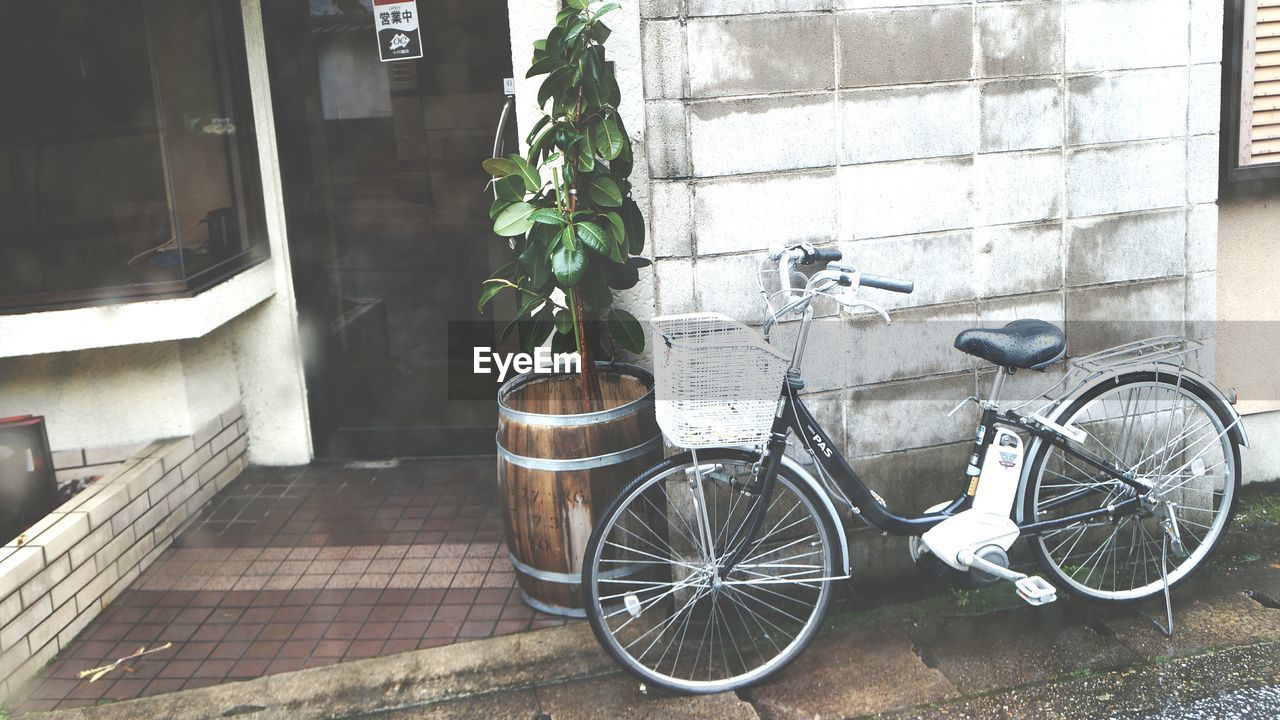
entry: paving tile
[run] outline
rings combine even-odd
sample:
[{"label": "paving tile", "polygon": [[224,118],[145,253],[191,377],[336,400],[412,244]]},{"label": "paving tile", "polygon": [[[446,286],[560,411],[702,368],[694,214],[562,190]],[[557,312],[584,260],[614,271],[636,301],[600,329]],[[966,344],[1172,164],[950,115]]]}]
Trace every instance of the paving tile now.
[{"label": "paving tile", "polygon": [[[400,652],[493,635],[564,624],[565,620],[536,613],[521,603],[504,546],[490,463],[427,462],[394,473],[361,471],[322,465],[288,469],[250,468],[210,501],[193,523],[158,560],[43,671],[27,708],[34,711],[82,706]],[[79,692],[76,672],[160,641],[174,642],[173,650],[133,663],[133,674]]]}]

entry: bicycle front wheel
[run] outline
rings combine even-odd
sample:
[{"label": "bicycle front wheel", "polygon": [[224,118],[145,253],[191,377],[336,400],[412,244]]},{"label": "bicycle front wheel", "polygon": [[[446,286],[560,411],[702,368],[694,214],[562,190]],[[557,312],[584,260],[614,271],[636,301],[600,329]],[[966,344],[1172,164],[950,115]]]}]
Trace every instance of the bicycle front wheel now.
[{"label": "bicycle front wheel", "polygon": [[[1028,539],[1032,549],[1056,583],[1082,598],[1106,601],[1137,601],[1163,592],[1166,573],[1170,587],[1187,578],[1209,556],[1225,532],[1234,508],[1240,477],[1240,455],[1230,415],[1199,382],[1175,374],[1142,371],[1107,380],[1085,392],[1058,415],[1058,422],[1086,432],[1083,448],[1125,470],[1153,490],[1154,503],[1112,520],[1104,516],[1069,524]],[[1108,506],[1135,496],[1131,487],[1066,454],[1061,447],[1047,446],[1031,467],[1024,514],[1031,521],[1063,518]]]},{"label": "bicycle front wheel", "polygon": [[700,451],[696,468],[689,453],[673,457],[631,482],[606,510],[587,545],[583,573],[583,596],[588,618],[599,641],[616,662],[646,682],[681,693],[713,693],[736,689],[760,681],[797,657],[818,630],[832,597],[832,578],[838,575],[837,529],[811,489],[786,469],[781,467],[761,530],[735,568],[721,579],[719,564],[746,540],[748,513],[756,498],[755,455],[733,450]]}]

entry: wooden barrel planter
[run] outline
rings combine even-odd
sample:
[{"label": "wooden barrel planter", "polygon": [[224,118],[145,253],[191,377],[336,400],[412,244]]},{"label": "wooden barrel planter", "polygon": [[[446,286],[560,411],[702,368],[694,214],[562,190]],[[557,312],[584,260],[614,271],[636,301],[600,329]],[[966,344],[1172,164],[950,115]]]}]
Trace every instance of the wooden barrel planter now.
[{"label": "wooden barrel planter", "polygon": [[600,363],[599,370],[603,409],[591,413],[565,414],[558,411],[577,406],[579,375],[526,374],[509,380],[499,391],[498,480],[509,553],[524,601],[533,608],[551,614],[584,617],[580,597],[580,575],[585,547],[600,513],[626,482],[663,458],[663,442],[654,414],[653,378],[650,373],[636,366]]}]

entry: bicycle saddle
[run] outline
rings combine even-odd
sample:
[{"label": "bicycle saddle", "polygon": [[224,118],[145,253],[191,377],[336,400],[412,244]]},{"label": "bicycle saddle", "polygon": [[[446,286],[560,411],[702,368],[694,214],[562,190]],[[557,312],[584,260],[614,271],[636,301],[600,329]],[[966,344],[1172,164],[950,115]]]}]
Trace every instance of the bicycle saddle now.
[{"label": "bicycle saddle", "polygon": [[1002,366],[1023,369],[1041,370],[1059,361],[1066,355],[1066,336],[1060,328],[1048,322],[1035,319],[1020,319],[1009,323],[1002,328],[987,329],[983,328],[966,329],[957,335],[954,344],[956,349]]}]

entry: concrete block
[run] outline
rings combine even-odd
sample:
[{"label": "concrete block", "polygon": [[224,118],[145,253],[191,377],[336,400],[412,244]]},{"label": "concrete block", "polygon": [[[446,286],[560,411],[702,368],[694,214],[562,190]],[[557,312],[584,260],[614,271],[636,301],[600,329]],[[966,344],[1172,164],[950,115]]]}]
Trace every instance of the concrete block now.
[{"label": "concrete block", "polygon": [[28,637],[28,642],[31,647],[42,647],[51,641],[56,640],[58,634],[73,621],[77,613],[74,603],[67,603],[58,607],[32,630]]},{"label": "concrete block", "polygon": [[34,604],[29,606],[12,621],[0,629],[0,652],[5,652],[25,641],[28,634],[53,611],[49,596],[41,596]]},{"label": "concrete block", "polygon": [[[41,548],[37,546],[26,546],[12,550],[0,563],[0,594],[7,595],[15,592],[38,574],[45,566],[44,556]],[[25,602],[22,607],[27,607]]]},{"label": "concrete block", "polygon": [[1061,7],[1058,3],[1026,4],[993,3],[978,8],[979,58],[978,77],[992,77],[1034,75],[1060,72],[1062,65]]},{"label": "concrete block", "polygon": [[85,466],[84,457],[84,451],[80,449],[54,451],[52,454],[53,465],[55,469],[79,468]]},{"label": "concrete block", "polygon": [[147,509],[157,504],[172,491],[183,483],[183,478],[179,469],[175,469],[165,474],[157,483],[155,483],[147,494]]},{"label": "concrete block", "polygon": [[849,412],[852,419],[847,429],[852,453],[859,456],[948,443],[971,438],[979,416],[972,405],[950,417],[946,416],[960,400],[974,393],[974,377],[971,372],[943,377],[920,379],[855,389],[850,395]]},{"label": "concrete block", "polygon": [[198,476],[198,481],[201,486],[209,482],[228,465],[229,460],[225,452],[217,452],[200,470]]},{"label": "concrete block", "polygon": [[70,642],[76,638],[101,611],[100,606],[95,605],[79,612],[65,628],[58,634],[57,639],[58,646],[62,648],[66,648]]},{"label": "concrete block", "polygon": [[890,309],[955,302],[974,298],[974,250],[970,232],[909,236],[841,243],[840,247],[846,263],[868,273],[915,281],[915,290],[910,296],[869,289],[860,290],[860,295]]},{"label": "concrete block", "polygon": [[15,691],[36,675],[36,673],[55,658],[60,650],[56,641],[49,641],[39,648],[32,643],[30,656],[13,674],[9,681],[8,686],[11,690]]},{"label": "concrete block", "polygon": [[817,11],[831,9],[833,0],[688,0],[687,16],[691,17],[729,15],[743,15],[763,13]]},{"label": "concrete block", "polygon": [[247,466],[247,460],[241,456],[230,460],[227,466],[213,478],[213,484],[218,491],[225,489]]},{"label": "concrete block", "polygon": [[1221,122],[1220,105],[1210,100],[1221,97],[1221,67],[1217,64],[1192,66],[1191,71],[1189,98],[1195,99],[1190,105],[1188,119],[1188,133],[1193,135],[1215,133],[1219,131]]},{"label": "concrete block", "polygon": [[[99,564],[115,562],[133,545],[137,536],[133,528],[129,527],[120,534],[113,537],[95,556],[95,561]],[[122,563],[121,567],[128,567]]]},{"label": "concrete block", "polygon": [[[24,637],[18,645],[8,651],[0,653],[0,678],[12,678],[16,679],[16,670],[29,658],[30,650]],[[0,697],[9,697],[9,695],[0,695]]]},{"label": "concrete block", "polygon": [[207,444],[216,434],[222,430],[221,419],[217,415],[201,424],[192,435],[194,444],[200,446]]},{"label": "concrete block", "polygon": [[977,137],[975,105],[978,93],[972,84],[961,84],[902,88],[878,88],[841,92],[840,105],[843,143],[842,162],[859,163],[970,154],[976,149]]},{"label": "concrete block", "polygon": [[980,93],[980,151],[985,152],[1044,148],[1062,145],[1061,90],[1059,80],[1051,78],[1019,78],[982,82]]},{"label": "concrete block", "polygon": [[90,466],[94,465],[111,464],[123,462],[129,459],[136,453],[145,447],[145,443],[102,448],[91,448],[85,449],[85,464]]},{"label": "concrete block", "polygon": [[672,18],[676,17],[681,13],[684,4],[683,0],[639,0],[639,9],[642,18]]},{"label": "concrete block", "polygon": [[1063,4],[1065,31],[1065,58],[1068,73],[1179,65],[1186,64],[1188,57],[1188,3],[1163,0],[1104,0],[1097,2],[1071,2]]},{"label": "concrete block", "polygon": [[198,473],[200,468],[212,457],[212,453],[207,444],[200,444],[196,449],[194,453],[181,463],[180,467],[180,471],[184,478],[189,478]]},{"label": "concrete block", "polygon": [[839,16],[837,29],[840,50],[839,82],[841,87],[859,87],[965,79],[973,74],[973,10],[966,6],[940,6],[858,11]]},{"label": "concrete block", "polygon": [[1187,276],[1186,281],[1186,311],[1187,333],[1190,337],[1203,338],[1215,336],[1214,326],[1217,319],[1217,274],[1212,272]]},{"label": "concrete block", "polygon": [[1218,199],[1219,179],[1219,164],[1220,142],[1217,134],[1193,136],[1187,142],[1187,201],[1192,204],[1211,203]]},{"label": "concrete block", "polygon": [[841,203],[841,236],[843,240],[920,233],[970,227],[972,223],[973,158],[948,158],[944,159],[840,167],[838,171]]},{"label": "concrete block", "polygon": [[121,569],[119,572],[120,575],[114,584],[105,590],[100,599],[101,604],[104,608],[112,602],[132,584],[142,572],[137,566],[127,570]]},{"label": "concrete block", "polygon": [[[1060,292],[1049,292],[979,300],[979,325],[985,327],[1001,327],[1010,322],[1020,319],[1039,319],[1062,326],[1065,318],[1064,294]],[[980,359],[979,364],[991,365]]]},{"label": "concrete block", "polygon": [[222,451],[232,443],[239,435],[238,429],[234,424],[224,429],[210,441],[210,447],[212,452],[217,453]]},{"label": "concrete block", "polygon": [[1038,221],[1058,217],[1061,211],[1062,177],[1062,159],[1059,151],[1032,153],[980,154],[974,160],[974,199],[977,225],[992,225]]},{"label": "concrete block", "polygon": [[146,494],[148,490],[163,474],[163,462],[161,458],[155,457],[139,461],[122,470],[103,478],[102,482],[107,482],[120,485],[126,489],[129,499],[133,500]]},{"label": "concrete block", "polygon": [[1224,3],[1219,0],[1191,0],[1190,9],[1190,60],[1194,63],[1218,63],[1222,61],[1223,45],[1223,24]]},{"label": "concrete block", "polygon": [[649,237],[652,243],[652,250],[655,257],[689,257],[692,253],[692,229],[690,217],[691,192],[688,183],[684,181],[667,182],[661,181],[653,181],[650,186]]},{"label": "concrete block", "polygon": [[89,607],[100,599],[119,579],[116,562],[101,564],[98,574],[76,595],[76,608],[84,609]]},{"label": "concrete block", "polygon": [[145,570],[145,566],[140,564],[143,559],[155,548],[156,541],[152,534],[138,535],[136,541],[121,554],[118,560],[118,566],[122,568],[132,568],[137,567],[141,570]]},{"label": "concrete block", "polygon": [[20,593],[16,591],[16,586],[10,586],[6,585],[6,590],[9,594],[0,603],[0,627],[5,626],[20,614],[23,608],[21,600]]},{"label": "concrete block", "polygon": [[[149,532],[162,522],[170,514],[171,506],[168,496],[160,499],[154,504],[141,516],[137,520],[134,524],[135,531],[140,534]],[[189,484],[195,485],[198,483],[193,478]]]},{"label": "concrete block", "polygon": [[834,165],[836,156],[836,116],[832,94],[696,102],[689,106],[689,136],[692,173],[699,177],[808,168]]},{"label": "concrete block", "polygon": [[194,440],[188,436],[172,440],[156,455],[161,461],[165,473],[178,466],[195,452]]},{"label": "concrete block", "polygon": [[1166,140],[1147,143],[1085,148],[1069,151],[1067,161],[1067,207],[1070,217],[1179,206],[1186,202],[1186,148],[1184,140]]},{"label": "concrete block", "polygon": [[37,599],[44,595],[71,573],[71,566],[68,557],[64,555],[60,557],[54,562],[45,566],[38,574],[20,586],[21,601],[24,606],[30,606],[35,603]]},{"label": "concrete block", "polygon": [[94,563],[88,562],[75,569],[52,588],[50,596],[53,606],[60,606],[72,599],[97,575],[97,569]]},{"label": "concrete block", "polygon": [[[226,450],[229,457],[238,458],[244,455],[247,449],[248,443],[248,436],[242,433]],[[642,283],[639,287],[648,287],[651,293],[642,306],[647,307],[652,305],[651,284]]]},{"label": "concrete block", "polygon": [[238,402],[227,409],[220,413],[220,420],[224,429],[237,424],[239,420],[243,418],[243,409],[240,403]]},{"label": "concrete block", "polygon": [[960,371],[975,368],[975,359],[952,348],[955,334],[977,323],[976,306],[970,302],[955,305],[901,310],[895,313],[893,326],[886,325],[878,318],[848,323],[851,329],[851,336],[844,344],[852,358],[845,385],[864,385]]},{"label": "concrete block", "polygon": [[693,214],[698,256],[763,249],[793,242],[829,243],[835,239],[838,206],[835,170],[819,172],[718,179],[697,184],[694,188]]},{"label": "concrete block", "polygon": [[756,281],[756,272],[759,260],[757,254],[700,258],[694,268],[697,301],[696,307],[702,311],[723,313],[737,320],[750,323],[763,322],[763,302]]},{"label": "concrete block", "polygon": [[673,261],[657,260],[653,266],[657,293],[657,308],[660,313],[672,314],[698,311],[693,281],[694,274],[693,264],[686,260]]},{"label": "concrete block", "polygon": [[685,29],[680,20],[655,20],[642,23],[643,86],[646,100],[684,98],[685,58]]},{"label": "concrete block", "polygon": [[759,16],[746,15],[690,19],[687,24],[688,81],[690,97],[704,98],[779,92],[811,91],[831,88],[835,85],[833,15],[825,14],[790,14]]},{"label": "concrete block", "polygon": [[1191,273],[1217,270],[1218,225],[1219,211],[1217,204],[1201,204],[1193,207],[1188,211],[1187,232],[1186,271]]},{"label": "concrete block", "polygon": [[645,151],[647,155],[651,176],[655,178],[683,177],[689,174],[689,166],[687,141],[688,133],[684,105],[678,101],[652,101],[645,104],[646,118]]},{"label": "concrete block", "polygon": [[110,518],[117,512],[124,508],[129,501],[128,489],[125,485],[107,484],[102,490],[77,510],[88,515],[90,527],[97,528],[109,523]]},{"label": "concrete block", "polygon": [[1160,335],[1182,334],[1185,300],[1184,278],[1177,278],[1118,285],[1098,286],[1068,290],[1066,300],[1068,352],[1073,356],[1091,353],[1122,343]]},{"label": "concrete block", "polygon": [[109,524],[104,524],[99,526],[78,543],[71,548],[69,552],[71,561],[73,567],[78,567],[91,558],[112,539],[112,530]]},{"label": "concrete block", "polygon": [[1187,72],[1185,66],[1074,77],[1068,79],[1068,143],[1075,145],[1105,143],[1179,136],[1185,135],[1187,124]]},{"label": "concrete block", "polygon": [[970,4],[964,0],[834,0],[834,10],[856,10],[914,6]]},{"label": "concrete block", "polygon": [[[976,423],[975,419],[967,425],[964,442],[855,458],[853,463],[860,477],[881,496],[895,512],[910,514],[920,513],[936,504],[956,497],[962,490],[966,481],[964,473]],[[882,541],[894,543],[892,549],[864,549],[873,538],[856,532],[851,538],[851,548],[855,553],[854,571],[859,573],[859,581],[873,582],[872,576],[900,583],[906,573],[919,571],[910,567],[909,554],[898,538],[888,538]],[[848,414],[850,426],[863,423],[856,405],[851,405]],[[969,375],[967,391],[952,402],[952,406],[965,396],[973,393],[973,378]]]},{"label": "concrete block", "polygon": [[992,297],[1017,293],[1036,292],[1060,288],[1062,283],[1062,228],[1057,222],[1044,224],[979,228],[973,232],[974,256],[973,264],[976,292],[979,297]]},{"label": "concrete block", "polygon": [[39,533],[30,537],[29,544],[42,548],[46,564],[52,562],[65,553],[88,534],[90,529],[88,517],[84,512],[55,513],[55,521]]},{"label": "concrete block", "polygon": [[1186,211],[1181,208],[1171,210],[1072,220],[1067,223],[1068,254],[1067,267],[1068,286],[1075,286],[1180,275],[1184,272],[1186,225]]}]

